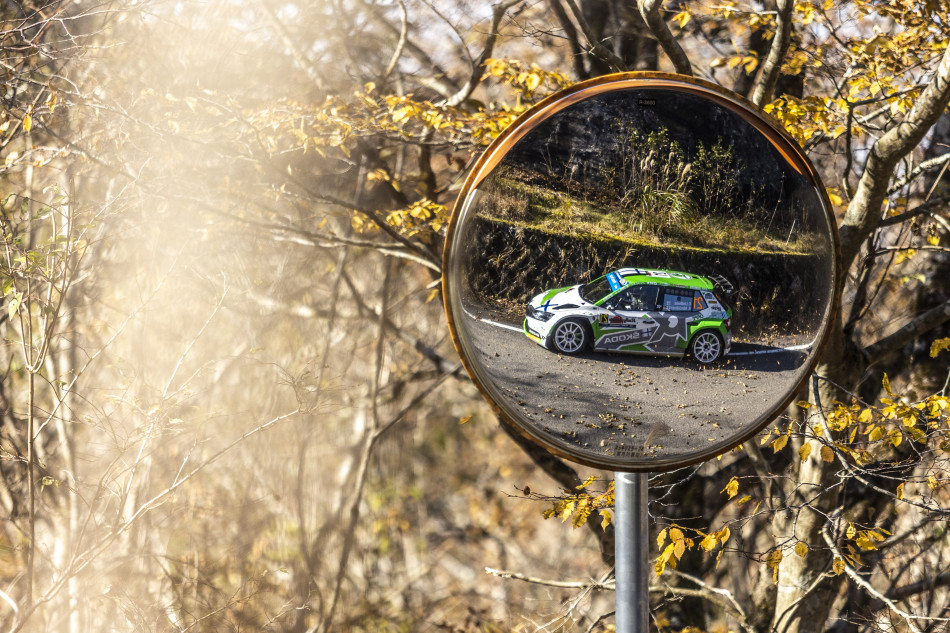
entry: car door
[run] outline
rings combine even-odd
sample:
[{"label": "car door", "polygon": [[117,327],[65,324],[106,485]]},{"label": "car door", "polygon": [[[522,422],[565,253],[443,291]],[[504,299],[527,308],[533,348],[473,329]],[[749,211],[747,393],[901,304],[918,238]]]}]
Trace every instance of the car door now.
[{"label": "car door", "polygon": [[650,347],[655,351],[663,353],[682,353],[688,345],[689,325],[699,311],[696,305],[696,289],[671,286],[660,286],[657,299],[656,310],[651,315],[656,322],[656,329],[649,342]]},{"label": "car door", "polygon": [[657,289],[656,285],[634,285],[623,290],[606,301],[602,306],[608,313],[602,314],[598,324],[600,335],[594,345],[599,349],[634,351],[638,349],[645,350],[641,345],[650,339],[656,328],[656,323],[650,312],[656,307]]}]

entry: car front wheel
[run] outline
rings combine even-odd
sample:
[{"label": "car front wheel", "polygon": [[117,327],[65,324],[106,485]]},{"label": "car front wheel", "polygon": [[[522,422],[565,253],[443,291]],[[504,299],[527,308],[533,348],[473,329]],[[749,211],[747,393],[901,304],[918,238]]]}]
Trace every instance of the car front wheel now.
[{"label": "car front wheel", "polygon": [[579,353],[588,347],[590,340],[589,328],[583,322],[573,319],[569,319],[559,322],[551,331],[548,338],[549,347],[554,351],[570,355]]},{"label": "car front wheel", "polygon": [[708,364],[717,360],[722,356],[724,347],[722,337],[717,333],[710,330],[706,330],[696,335],[693,340],[690,346],[690,355],[697,361],[703,364]]}]

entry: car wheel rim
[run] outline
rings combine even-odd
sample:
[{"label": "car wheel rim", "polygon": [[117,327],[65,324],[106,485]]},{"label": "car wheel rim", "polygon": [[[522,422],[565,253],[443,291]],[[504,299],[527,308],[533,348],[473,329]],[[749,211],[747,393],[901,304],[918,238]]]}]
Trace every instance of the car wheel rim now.
[{"label": "car wheel rim", "polygon": [[562,352],[571,353],[578,351],[581,347],[584,339],[584,333],[582,328],[577,322],[567,322],[557,327],[555,335],[555,344]]},{"label": "car wheel rim", "polygon": [[721,346],[718,338],[714,334],[709,333],[699,335],[694,343],[693,350],[694,357],[699,361],[703,363],[708,363],[714,361],[719,356]]}]

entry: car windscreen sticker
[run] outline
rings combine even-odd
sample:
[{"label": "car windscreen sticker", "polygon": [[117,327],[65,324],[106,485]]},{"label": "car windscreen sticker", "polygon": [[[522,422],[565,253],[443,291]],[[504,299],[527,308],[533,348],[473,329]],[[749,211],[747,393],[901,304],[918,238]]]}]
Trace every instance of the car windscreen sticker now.
[{"label": "car windscreen sticker", "polygon": [[693,308],[693,298],[690,296],[677,296],[670,293],[664,294],[663,309],[665,311],[691,311]]},{"label": "car windscreen sticker", "polygon": [[606,277],[610,287],[611,291],[615,291],[630,284],[624,277],[623,277],[616,272],[611,272],[606,275]]}]

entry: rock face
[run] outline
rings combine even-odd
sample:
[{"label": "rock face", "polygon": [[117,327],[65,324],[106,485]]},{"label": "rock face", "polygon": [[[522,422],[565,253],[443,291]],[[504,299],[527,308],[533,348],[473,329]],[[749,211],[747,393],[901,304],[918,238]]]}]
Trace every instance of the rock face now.
[{"label": "rock face", "polygon": [[[625,151],[624,139],[632,129],[644,136],[664,129],[684,152],[688,163],[701,145],[709,149],[718,142],[730,149],[743,165],[739,180],[743,195],[759,195],[763,198],[762,213],[772,213],[779,205],[787,209],[808,208],[815,203],[812,184],[791,167],[767,138],[738,115],[706,98],[683,92],[653,88],[640,88],[600,94],[570,106],[550,117],[526,135],[506,156],[504,163],[528,172],[538,172],[548,178],[581,188],[596,189],[604,186],[604,173],[624,162]],[[820,230],[814,219],[789,212],[774,217],[778,225],[789,227],[794,220],[801,226],[805,220],[807,230]]]},{"label": "rock face", "polygon": [[472,293],[486,302],[495,299],[524,303],[540,291],[589,281],[617,268],[634,267],[676,270],[708,276],[721,274],[735,286],[736,292],[729,300],[734,309],[734,329],[739,335],[757,339],[774,336],[806,334],[817,330],[821,323],[824,298],[828,295],[830,279],[822,278],[826,265],[821,255],[753,253],[640,245],[600,238],[554,235],[484,218],[475,218],[464,269]]}]

